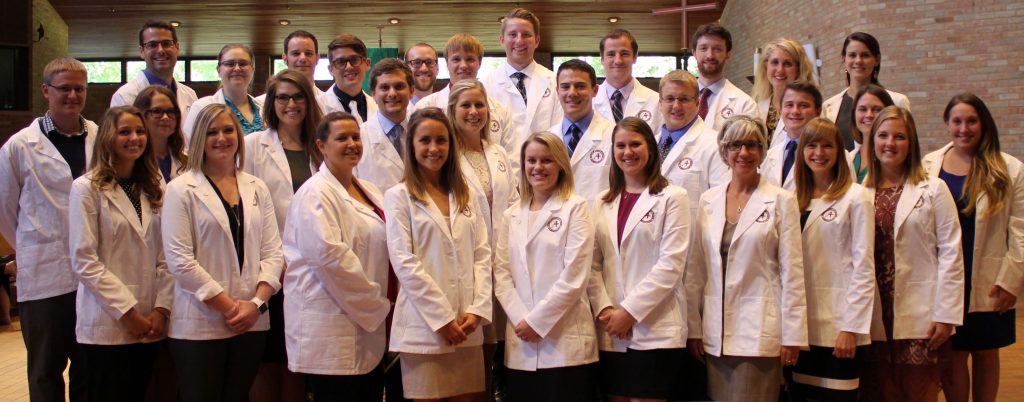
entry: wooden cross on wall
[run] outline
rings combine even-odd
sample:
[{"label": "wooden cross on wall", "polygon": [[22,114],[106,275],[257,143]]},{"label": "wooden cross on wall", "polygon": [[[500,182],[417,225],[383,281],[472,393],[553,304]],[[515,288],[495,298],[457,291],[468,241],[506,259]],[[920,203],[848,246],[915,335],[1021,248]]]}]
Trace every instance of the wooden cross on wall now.
[{"label": "wooden cross on wall", "polygon": [[682,23],[682,30],[681,34],[684,53],[689,53],[689,30],[687,18],[689,12],[708,11],[718,10],[718,0],[709,3],[697,4],[692,4],[687,0],[681,0],[681,5],[678,7],[671,7],[652,10],[652,14],[656,16],[673,14],[678,13],[681,15]]}]

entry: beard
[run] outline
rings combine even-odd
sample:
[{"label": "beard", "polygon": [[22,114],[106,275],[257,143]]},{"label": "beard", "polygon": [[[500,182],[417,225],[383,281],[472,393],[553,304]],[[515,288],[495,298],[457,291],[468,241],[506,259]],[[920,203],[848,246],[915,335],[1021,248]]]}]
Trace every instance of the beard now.
[{"label": "beard", "polygon": [[721,73],[724,65],[720,62],[716,63],[712,66],[708,66],[703,62],[698,62],[698,70],[701,76],[712,75],[712,76],[717,75]]},{"label": "beard", "polygon": [[416,91],[427,92],[432,92],[436,82],[436,78],[432,78],[428,83],[424,83],[420,80],[414,80],[414,87]]}]

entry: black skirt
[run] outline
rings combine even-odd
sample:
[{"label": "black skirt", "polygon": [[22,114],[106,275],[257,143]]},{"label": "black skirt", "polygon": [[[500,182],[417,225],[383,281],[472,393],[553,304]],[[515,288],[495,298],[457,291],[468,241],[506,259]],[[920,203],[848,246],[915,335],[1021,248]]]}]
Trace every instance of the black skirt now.
[{"label": "black skirt", "polygon": [[858,361],[867,349],[858,346],[855,359],[839,359],[832,355],[834,347],[810,346],[810,351],[800,351],[796,366],[783,370],[791,400],[800,401],[810,399],[824,401],[834,401],[838,402],[847,401],[853,402],[858,400],[860,380],[860,365]]},{"label": "black skirt", "polygon": [[535,371],[526,371],[507,369],[505,374],[506,384],[506,401],[511,402],[592,402],[597,400],[597,386],[596,379],[597,363],[583,365],[544,369],[539,369]]},{"label": "black skirt", "polygon": [[683,348],[672,349],[635,350],[629,349],[625,352],[600,352],[600,371],[603,391],[608,395],[636,398],[673,400],[681,397],[681,384],[679,380],[682,376],[687,350]]},{"label": "black skirt", "polygon": [[1015,343],[1015,323],[1016,309],[1011,309],[1004,313],[992,312],[982,312],[966,313],[964,317],[964,325],[956,328],[956,332],[952,337],[952,349],[959,351],[970,351],[1002,348]]},{"label": "black skirt", "polygon": [[284,331],[285,329],[283,305],[284,301],[283,288],[267,300],[270,325],[266,340],[262,361],[269,363],[287,363],[287,356]]}]

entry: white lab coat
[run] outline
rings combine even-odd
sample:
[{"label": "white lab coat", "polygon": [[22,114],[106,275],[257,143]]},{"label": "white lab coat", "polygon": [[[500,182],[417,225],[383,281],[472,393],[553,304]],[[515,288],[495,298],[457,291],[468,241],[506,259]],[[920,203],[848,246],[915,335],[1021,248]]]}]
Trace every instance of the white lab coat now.
[{"label": "white lab coat", "polygon": [[[685,189],[690,201],[688,204],[691,211],[691,222],[695,222],[696,212],[701,194],[712,187],[727,183],[730,178],[729,168],[725,163],[719,151],[718,136],[716,132],[710,130],[703,120],[698,116],[687,132],[682,137],[679,143],[675,144],[661,165],[661,172],[671,183]],[[660,143],[661,127],[656,132]]]},{"label": "white lab coat", "polygon": [[72,270],[79,281],[76,303],[77,318],[76,336],[79,343],[99,345],[121,345],[141,342],[118,320],[132,308],[146,316],[158,307],[172,310],[174,281],[167,269],[163,254],[160,233],[160,209],[153,207],[146,195],[140,192],[141,220],[129,198],[116,183],[99,190],[93,188],[92,174],[86,174],[73,181],[69,204],[69,236]]},{"label": "white lab coat", "polygon": [[[570,160],[574,179],[574,193],[589,201],[593,201],[602,192],[608,189],[609,183],[609,172],[610,166],[613,162],[612,147],[612,135],[616,124],[611,120],[605,119],[595,112],[588,128],[583,132]],[[550,127],[548,131],[563,139],[565,133],[562,129],[562,120]]]},{"label": "white lab coat", "polygon": [[727,119],[735,115],[745,115],[756,118],[759,116],[758,104],[747,94],[733,84],[727,78],[722,78],[724,83],[721,89],[716,93],[712,93],[708,102],[708,112],[704,119],[705,125],[718,134]]},{"label": "white lab coat", "polygon": [[[294,193],[290,167],[277,130],[268,128],[267,130],[256,132],[244,137],[246,156],[243,167],[243,171],[260,179],[266,186],[271,193],[276,220],[279,231],[283,233],[289,208]],[[309,169],[313,174],[317,173],[317,168],[310,159]]]},{"label": "white lab coat", "polygon": [[[784,131],[785,127],[784,119],[782,117],[781,107],[780,106],[779,115],[779,119],[775,129],[771,135],[771,140],[769,143],[769,148],[774,147],[777,143],[781,142],[785,135]],[[761,123],[765,123],[769,110],[770,98],[762,100],[757,103],[758,107],[758,113],[757,117]]]},{"label": "white lab coat", "polygon": [[[657,92],[646,87],[637,79],[633,77],[632,82],[633,88],[629,96],[625,101],[623,107],[623,117],[631,116],[639,118],[648,124],[655,133],[659,131],[663,122],[659,107],[660,97]],[[593,109],[608,121],[615,122],[610,98],[616,90],[606,80],[599,86],[597,95],[593,99]]]},{"label": "white lab coat", "polygon": [[479,207],[486,223],[488,231],[489,245],[491,250],[495,250],[494,226],[501,223],[503,211],[519,202],[518,177],[514,176],[511,167],[511,161],[503,148],[497,144],[484,142],[484,152],[488,166],[492,196],[489,202],[476,172],[465,155],[461,157],[460,165],[467,184],[471,187],[476,198],[476,203]]},{"label": "white lab coat", "polygon": [[[842,104],[843,98],[847,91],[845,88],[843,91],[825,100],[822,106],[822,111],[820,116],[834,122],[836,122],[838,118],[839,110]],[[910,102],[907,96],[897,92],[886,90],[892,99],[895,105],[905,109],[910,110]],[[856,94],[851,94],[851,99],[854,95]]]},{"label": "white lab coat", "polygon": [[[327,91],[322,92],[317,101],[324,115],[334,111],[344,112],[345,110],[334,91],[336,85],[332,85]],[[366,98],[367,104],[367,119],[372,121],[373,117],[378,111],[378,106],[372,96],[364,91],[363,93]],[[357,120],[362,127],[365,123],[357,111],[356,104],[353,100],[350,105],[353,112],[352,114]]]},{"label": "white lab coat", "polygon": [[[515,132],[511,125],[512,123],[512,117],[510,109],[504,104],[488,94],[489,117],[491,121],[489,129],[490,141],[503,147],[509,155],[518,153],[518,148],[522,143],[517,141]],[[451,87],[446,85],[444,88],[421,99],[415,106],[416,110],[428,107],[435,107],[440,108],[447,116],[448,112],[448,105]]]},{"label": "white lab coat", "polygon": [[448,344],[436,331],[465,314],[473,314],[480,317],[480,327],[490,322],[492,311],[491,251],[488,245],[487,227],[479,208],[475,204],[475,195],[471,195],[469,204],[460,211],[453,194],[449,196],[450,211],[447,220],[430,198],[426,203],[413,199],[405,185],[398,185],[387,191],[384,198],[388,248],[391,262],[400,284],[400,290],[395,305],[389,351],[422,354],[442,354],[454,352],[456,348],[481,346],[483,341],[482,332],[479,328],[471,333],[466,341],[454,346]]},{"label": "white lab coat", "polygon": [[[327,375],[359,375],[368,373],[378,365],[386,349],[385,323],[390,307],[386,294],[389,268],[384,222],[373,210],[355,199],[323,164],[319,171],[304,184],[295,195],[283,237],[285,258],[288,268],[283,281],[287,296],[284,300],[286,343],[288,351],[289,369],[294,372]],[[381,194],[371,183],[356,181],[372,204],[381,206]]]},{"label": "white lab coat", "polygon": [[[180,125],[186,144],[189,144],[193,130],[199,115],[203,108],[212,104],[226,104],[225,97],[223,93],[223,89],[218,89],[213,95],[204,97],[199,99],[192,104],[190,109]],[[254,98],[249,94],[249,98],[253,100],[258,109],[253,111],[256,115],[260,115],[263,109],[264,105],[262,98]]]},{"label": "white lab coat", "polygon": [[[961,234],[955,202],[943,181],[937,178],[930,177],[916,184],[906,182],[896,208],[894,228],[895,282],[893,339],[926,339],[929,327],[934,321],[960,326],[963,320],[964,300],[964,277],[961,244]],[[880,294],[876,292],[871,334],[873,340],[886,340],[881,315]],[[874,190],[869,188],[869,196],[874,199]]]},{"label": "white lab coat", "polygon": [[[974,251],[972,270],[971,296],[969,312],[994,311],[995,299],[988,296],[992,287],[997,285],[1014,295],[1021,301],[1021,293],[1024,289],[1024,228],[1024,167],[1019,160],[1008,154],[1002,153],[1011,183],[1007,191],[1009,198],[1002,208],[987,218],[976,212],[975,218]],[[931,177],[938,177],[944,155],[953,145],[948,144],[938,150],[925,156],[923,160],[923,165]],[[975,211],[987,211],[990,202],[985,195],[981,195],[976,203]]]},{"label": "white lab coat", "polygon": [[[354,169],[354,175],[373,184],[378,188],[386,190],[403,181],[405,168],[403,159],[383,130],[379,118],[387,118],[373,113],[366,123],[361,126],[361,137],[363,145],[363,154],[358,164]],[[407,128],[403,134],[402,145],[410,138],[411,134]],[[408,126],[408,117],[401,124],[406,127]]]},{"label": "white lab coat", "polygon": [[[509,369],[532,371],[539,369],[575,366],[592,363],[598,360],[596,333],[589,300],[586,293],[593,255],[594,227],[589,215],[587,201],[575,194],[565,201],[557,194],[552,196],[536,214],[531,226],[529,203],[513,206],[504,212],[504,223],[497,233],[498,255],[495,262],[495,295],[507,313],[505,363]],[[515,335],[515,325],[524,320],[542,339],[536,343],[526,342]]]},{"label": "white lab coat", "polygon": [[839,330],[855,333],[857,346],[869,344],[874,297],[876,290],[874,260],[874,202],[863,187],[852,183],[846,193],[837,200],[827,201],[823,199],[812,202],[809,215],[802,231],[803,260],[806,288],[809,344],[817,346],[834,347]]},{"label": "white lab coat", "polygon": [[[132,106],[139,93],[151,84],[143,72],[139,71],[134,79],[127,82],[118,89],[112,96],[110,104],[111,107],[120,106]],[[197,101],[197,94],[193,89],[175,80],[176,92],[176,100],[183,117],[187,116],[193,103]]]},{"label": "white lab coat", "polygon": [[739,218],[728,252],[728,263],[724,273],[720,253],[722,235],[726,221],[726,193],[728,184],[715,187],[704,193],[700,200],[695,238],[692,242],[686,278],[688,305],[701,306],[698,296],[703,295],[703,315],[696,309],[689,309],[688,326],[690,338],[702,338],[705,352],[715,356],[775,357],[780,355],[780,346],[808,346],[807,318],[799,214],[795,196],[762,178],[758,187],[751,195]]},{"label": "white lab coat", "polygon": [[[507,63],[491,72],[483,81],[488,94],[510,109],[512,120],[511,126],[515,132],[513,137],[515,144],[521,144],[533,133],[544,131],[553,125],[560,123],[563,115],[560,104],[557,98],[557,78],[554,72],[532,61],[532,63],[521,71],[528,76],[526,90],[529,103],[524,105],[523,99],[515,84],[515,80],[509,76],[517,71]],[[515,160],[519,159],[519,145],[511,150],[510,154]]]},{"label": "white lab coat", "polygon": [[[71,272],[68,232],[68,199],[73,180],[69,165],[39,127],[41,118],[37,118],[28,126],[9,138],[0,151],[0,233],[16,251],[18,264],[18,283],[17,301],[21,302],[44,299],[73,292],[77,287],[77,282]],[[91,160],[98,127],[92,122],[87,120],[85,124],[87,132],[85,143],[86,168]]]},{"label": "white lab coat", "polygon": [[[243,208],[244,254],[243,267],[239,267],[226,211],[215,190],[201,172],[191,171],[168,183],[162,218],[162,237],[168,268],[175,279],[174,306],[171,310],[169,337],[174,339],[205,340],[224,339],[236,335],[225,323],[222,313],[208,306],[204,302],[223,292],[229,297],[240,300],[249,300],[255,296],[258,282],[266,282],[276,291],[281,288],[280,280],[283,264],[280,235],[276,221],[270,192],[260,179],[240,171],[237,175],[238,190]],[[269,315],[263,313],[250,331],[264,331],[269,329]]]},{"label": "white lab coat", "polygon": [[687,337],[685,288],[682,281],[691,232],[689,200],[685,189],[670,185],[654,196],[646,188],[630,212],[623,230],[621,244],[617,242],[619,206],[622,196],[609,203],[601,202],[594,204],[593,215],[596,230],[594,258],[588,292],[595,317],[608,307],[623,308],[637,320],[628,339],[611,338],[604,329],[604,322],[596,321],[600,349],[604,351],[626,352],[627,348],[637,350],[672,348],[685,348]]}]

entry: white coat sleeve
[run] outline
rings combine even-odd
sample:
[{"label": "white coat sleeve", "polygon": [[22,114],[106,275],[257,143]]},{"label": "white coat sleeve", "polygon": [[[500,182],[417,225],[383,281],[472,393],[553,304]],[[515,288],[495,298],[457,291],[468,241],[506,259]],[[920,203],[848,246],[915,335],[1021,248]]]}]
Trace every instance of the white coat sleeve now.
[{"label": "white coat sleeve", "polygon": [[703,194],[698,203],[694,226],[691,232],[692,237],[683,277],[687,305],[686,318],[688,337],[692,339],[698,339],[703,338],[702,314],[704,291],[707,279],[707,258],[705,254],[703,235],[707,229],[707,218],[704,205],[705,201]]},{"label": "white coat sleeve", "polygon": [[265,282],[274,289],[275,293],[281,289],[281,279],[284,268],[284,260],[280,232],[280,228],[277,223],[273,200],[265,184],[261,181],[256,181],[256,199],[262,219],[261,233],[260,256],[260,272],[257,278],[257,283]]},{"label": "white coat sleeve", "polygon": [[866,191],[860,191],[857,197],[852,200],[846,218],[850,225],[850,235],[852,271],[848,281],[845,296],[845,306],[841,306],[840,319],[838,325],[838,330],[861,334],[869,334],[870,330],[876,285],[874,261],[874,230],[875,214],[873,201],[868,195]]},{"label": "white coat sleeve", "polygon": [[9,140],[0,150],[0,195],[3,200],[0,204],[0,234],[12,247],[16,247],[16,236],[22,186],[22,178],[19,171],[22,162],[14,148],[22,144]]},{"label": "white coat sleeve", "polygon": [[[69,198],[69,240],[72,271],[82,284],[99,303],[104,312],[115,319],[119,319],[139,302],[119,277],[106,269],[105,261],[100,261],[98,251],[101,240],[100,219],[98,205],[99,199],[94,191],[90,180],[76,180],[73,184]],[[116,242],[116,239],[109,238],[102,241]]]},{"label": "white coat sleeve", "polygon": [[[196,108],[190,107],[184,117],[183,115],[180,127],[186,145],[190,143],[196,121],[200,112],[200,108]],[[247,150],[252,149],[247,146],[250,144],[246,143]],[[245,158],[248,163],[250,158]],[[251,171],[247,170],[245,171],[248,173]]]},{"label": "white coat sleeve", "polygon": [[935,216],[933,218],[936,243],[937,263],[937,272],[932,321],[956,325],[962,325],[963,321],[964,299],[964,286],[965,282],[962,252],[962,240],[957,207],[951,194],[944,182],[936,178],[932,178],[928,193],[931,199]]},{"label": "white coat sleeve", "polygon": [[311,264],[311,271],[333,301],[342,308],[346,315],[367,332],[374,332],[385,321],[391,305],[387,298],[380,296],[380,284],[374,283],[367,277],[359,259],[342,237],[343,229],[341,225],[347,224],[336,211],[342,206],[336,205],[320,191],[310,191],[306,200],[295,197],[290,210],[303,212],[290,214],[289,221],[285,226],[293,226],[302,229],[286,228],[286,233],[296,233],[294,240],[297,244],[287,245],[298,250]]},{"label": "white coat sleeve", "polygon": [[456,312],[441,289],[422,265],[420,258],[413,252],[412,223],[410,212],[412,199],[405,191],[389,191],[384,199],[386,222],[386,234],[390,259],[396,275],[399,280],[403,292],[407,294],[413,307],[430,327],[435,332],[457,318]]},{"label": "white coat sleeve", "polygon": [[[501,224],[495,226],[494,232],[497,237],[495,243],[495,252],[493,269],[494,281],[494,292],[496,297],[506,313],[510,323],[514,326],[524,319],[529,312],[516,290],[510,264],[509,226],[510,222],[510,211],[506,211],[502,217]],[[496,330],[504,330],[502,327]]]},{"label": "white coat sleeve", "polygon": [[[551,330],[581,297],[585,291],[590,274],[594,236],[593,224],[590,220],[586,202],[580,202],[572,207],[567,225],[568,235],[565,245],[565,251],[561,263],[561,273],[544,298],[538,301],[534,307],[527,315],[525,319],[530,326],[542,337],[546,337]],[[558,263],[554,266],[546,269],[558,269]]]},{"label": "white coat sleeve", "polygon": [[160,238],[159,244],[156,256],[157,260],[156,271],[156,298],[154,308],[163,308],[169,311],[173,311],[174,285],[174,278],[169,271],[164,251],[162,239],[162,230],[158,230],[162,225],[162,219],[156,222],[152,222],[150,230],[157,230]]},{"label": "white coat sleeve", "polygon": [[492,141],[496,141],[509,155],[514,154],[519,145],[516,140],[516,135],[515,130],[511,127],[512,119],[511,113],[509,109],[503,105],[499,105],[499,107],[494,107],[495,115],[490,118],[497,120],[500,125],[499,130],[496,134],[498,138],[493,138]]},{"label": "white coat sleeve", "polygon": [[781,344],[785,346],[808,346],[808,338],[806,297],[803,266],[802,239],[799,210],[795,196],[788,192],[782,192],[777,198],[779,203],[777,211],[780,219],[776,222],[779,235],[778,261],[780,272],[780,278],[782,283],[781,308],[782,315]]},{"label": "white coat sleeve", "polygon": [[189,200],[191,198],[185,189],[175,186],[168,186],[163,205],[161,230],[165,256],[169,271],[184,290],[195,295],[199,301],[207,301],[225,290],[195,258],[195,244],[196,240],[193,236],[194,218]]},{"label": "white coat sleeve", "polygon": [[474,288],[472,304],[466,309],[467,313],[475,314],[482,319],[481,325],[490,323],[492,318],[493,289],[492,268],[492,258],[487,225],[479,206],[472,204],[474,250],[473,254]]},{"label": "white coat sleeve", "polygon": [[[1004,207],[1008,209],[1007,236],[1007,254],[997,275],[995,284],[1017,297],[1019,301],[1024,300],[1021,293],[1024,289],[1024,169],[1020,169],[1015,176],[1011,177],[1012,182],[1008,199]],[[988,292],[986,288],[981,291]]]},{"label": "white coat sleeve", "polygon": [[[590,274],[587,289],[588,298],[591,304],[593,316],[598,317],[603,310],[610,307],[614,307],[614,301],[608,294],[604,278],[605,254],[604,248],[608,246],[610,242],[607,224],[601,210],[605,204],[602,200],[606,192],[602,192],[595,200],[591,211],[594,224],[594,240],[593,253]],[[609,256],[614,255],[613,250],[606,252]]]},{"label": "white coat sleeve", "polygon": [[[671,294],[681,283],[690,242],[690,214],[688,196],[683,188],[678,193],[665,195],[666,206],[664,216],[657,263],[653,266],[648,274],[628,292],[628,296],[620,304],[639,322],[643,322],[650,313],[661,305],[662,301]],[[655,251],[654,250],[637,249],[629,251],[644,253]]]},{"label": "white coat sleeve", "polygon": [[[124,106],[129,104],[122,94],[119,88],[112,96],[110,104],[110,107]],[[129,85],[132,83],[130,82],[124,85]]]}]

